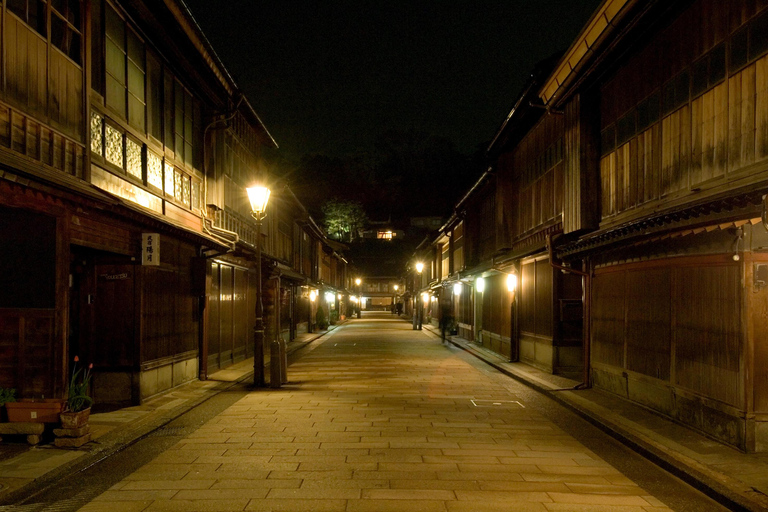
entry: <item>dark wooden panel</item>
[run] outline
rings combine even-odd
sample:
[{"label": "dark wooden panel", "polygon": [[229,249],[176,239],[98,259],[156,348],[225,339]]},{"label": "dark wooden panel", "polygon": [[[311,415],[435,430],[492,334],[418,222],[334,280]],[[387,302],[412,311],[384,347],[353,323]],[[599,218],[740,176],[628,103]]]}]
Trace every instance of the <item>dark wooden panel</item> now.
[{"label": "dark wooden panel", "polygon": [[233,274],[233,268],[228,265],[222,265],[221,269],[220,336],[221,368],[225,367],[231,364],[231,360],[233,348],[233,338],[234,332],[233,328],[234,314],[233,295],[234,291]]},{"label": "dark wooden panel", "polygon": [[594,361],[615,366],[619,368],[624,368],[624,359],[625,285],[625,272],[606,272],[596,274],[593,281],[592,300],[592,356]]},{"label": "dark wooden panel", "polygon": [[234,309],[233,342],[234,359],[242,359],[246,346],[250,341],[249,331],[247,322],[249,314],[247,297],[248,289],[248,276],[246,270],[236,268],[234,271],[234,284],[233,305]]},{"label": "dark wooden panel", "polygon": [[534,262],[529,262],[522,265],[521,277],[518,284],[519,288],[519,328],[521,332],[532,333],[536,333],[536,266]]},{"label": "dark wooden panel", "polygon": [[208,343],[209,371],[214,371],[219,368],[220,336],[220,264],[213,261],[211,269],[211,287],[208,294]]},{"label": "dark wooden panel", "polygon": [[0,387],[16,388],[18,397],[38,398],[44,395],[50,397],[54,396],[53,377],[55,373],[54,364],[55,310],[46,310],[0,309]]},{"label": "dark wooden panel", "polygon": [[628,272],[626,279],[627,293],[626,333],[627,353],[627,369],[664,380],[669,380],[670,375],[671,309],[671,270],[667,268]]},{"label": "dark wooden panel", "polygon": [[740,363],[742,346],[740,266],[736,265],[718,266],[693,266],[676,269],[673,298],[675,321],[673,333],[676,350],[676,384],[735,406],[742,406],[743,388],[740,381]]},{"label": "dark wooden panel", "polygon": [[95,265],[96,289],[93,305],[93,329],[90,352],[94,365],[103,367],[120,366],[130,366],[133,362],[135,342],[135,269],[135,265]]},{"label": "dark wooden panel", "polygon": [[538,260],[535,265],[535,275],[536,279],[535,288],[535,333],[540,336],[553,337],[553,324],[554,320],[553,313],[553,269],[549,263],[549,260]]}]

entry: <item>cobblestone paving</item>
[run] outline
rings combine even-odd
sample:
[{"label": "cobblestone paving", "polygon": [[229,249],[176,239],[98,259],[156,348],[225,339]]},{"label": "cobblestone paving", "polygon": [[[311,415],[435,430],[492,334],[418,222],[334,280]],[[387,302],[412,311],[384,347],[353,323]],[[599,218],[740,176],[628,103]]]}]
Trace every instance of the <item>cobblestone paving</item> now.
[{"label": "cobblestone paving", "polygon": [[82,512],[236,511],[357,512],[400,512],[593,511],[634,512],[671,510],[515,396],[501,378],[492,377],[470,358],[451,351],[438,341],[399,321],[362,320],[340,329],[288,368],[290,383],[282,389],[254,391],[81,509]]}]

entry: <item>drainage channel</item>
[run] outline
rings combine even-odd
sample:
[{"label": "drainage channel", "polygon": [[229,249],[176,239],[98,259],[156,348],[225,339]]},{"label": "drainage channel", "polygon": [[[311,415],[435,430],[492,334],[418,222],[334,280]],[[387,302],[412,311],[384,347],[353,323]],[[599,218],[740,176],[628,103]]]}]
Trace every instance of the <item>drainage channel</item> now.
[{"label": "drainage channel", "polygon": [[0,512],[74,512],[81,508],[115,484],[174,445],[181,439],[189,435],[213,418],[244,397],[249,392],[242,386],[238,386],[216,395],[186,412],[177,418],[129,444],[123,449],[78,471],[65,475],[53,482],[47,482],[18,502],[10,505],[0,506]]}]

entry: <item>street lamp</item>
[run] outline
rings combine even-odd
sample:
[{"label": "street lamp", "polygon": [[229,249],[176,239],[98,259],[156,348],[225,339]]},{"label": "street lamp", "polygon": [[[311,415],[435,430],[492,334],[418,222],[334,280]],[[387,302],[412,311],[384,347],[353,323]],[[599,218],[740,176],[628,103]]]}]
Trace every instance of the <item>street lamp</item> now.
[{"label": "street lamp", "polygon": [[358,294],[360,302],[358,303],[357,312],[357,318],[360,319],[361,317],[362,300],[363,300],[361,288],[361,282],[362,282],[360,278],[356,278],[355,281],[356,286],[357,284],[358,290]]},{"label": "street lamp", "polygon": [[510,337],[510,361],[514,362],[519,360],[519,351],[517,330],[518,328],[518,309],[516,297],[516,290],[518,282],[517,275],[511,272],[507,277],[507,286],[508,290],[511,294],[511,314]]},{"label": "street lamp", "polygon": [[[262,186],[254,186],[246,189],[251,207],[251,212],[256,222],[256,266],[257,298],[255,312],[254,341],[254,386],[264,386],[264,327],[262,293],[262,271],[261,236],[262,222],[266,215],[266,210],[270,194],[269,188]],[[276,340],[269,348],[272,358],[270,362],[271,387],[280,387],[279,344]],[[275,349],[272,345],[277,345],[278,358],[274,357]],[[276,364],[277,366],[277,379],[274,378]]]}]

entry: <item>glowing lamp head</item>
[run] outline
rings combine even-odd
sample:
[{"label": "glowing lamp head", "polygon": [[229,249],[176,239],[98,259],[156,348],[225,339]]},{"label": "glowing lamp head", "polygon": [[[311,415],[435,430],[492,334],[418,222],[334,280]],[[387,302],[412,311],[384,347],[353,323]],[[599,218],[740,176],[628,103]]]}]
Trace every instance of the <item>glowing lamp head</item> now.
[{"label": "glowing lamp head", "polygon": [[485,283],[484,278],[480,277],[478,277],[475,281],[475,288],[477,292],[482,293],[484,292],[485,287]]},{"label": "glowing lamp head", "polygon": [[355,284],[359,286],[361,284],[361,280],[360,278],[356,278],[355,280]]},{"label": "glowing lamp head", "polygon": [[422,299],[425,305],[428,304],[430,297],[431,296],[427,293],[425,292],[421,294]]},{"label": "glowing lamp head", "polygon": [[313,302],[315,301],[317,296],[317,292],[315,290],[311,290],[309,296],[310,301]]},{"label": "glowing lamp head", "polygon": [[425,265],[421,262],[417,262],[419,263],[416,263],[416,269],[419,274],[421,274],[423,270],[424,266]]},{"label": "glowing lamp head", "polygon": [[513,292],[515,292],[517,287],[517,275],[515,274],[509,274],[507,277],[507,285],[508,291]]},{"label": "glowing lamp head", "polygon": [[254,186],[246,189],[251,207],[251,211],[255,214],[259,215],[265,213],[270,195],[270,189],[263,186]]},{"label": "glowing lamp head", "polygon": [[331,303],[334,302],[335,298],[335,294],[331,292],[326,292],[325,295],[325,299],[327,303]]},{"label": "glowing lamp head", "polygon": [[394,285],[394,290],[397,291],[398,291],[399,287],[398,285]]},{"label": "glowing lamp head", "polygon": [[453,293],[457,296],[461,295],[462,289],[462,285],[460,282],[456,282],[453,286]]}]

